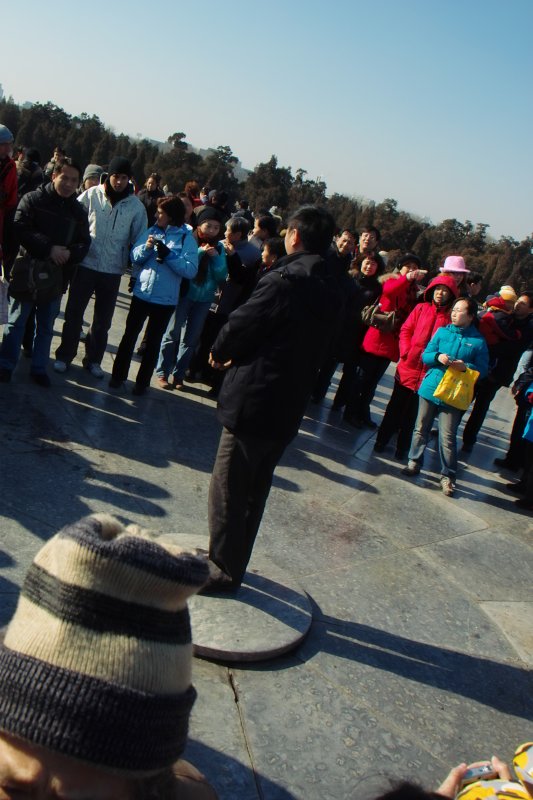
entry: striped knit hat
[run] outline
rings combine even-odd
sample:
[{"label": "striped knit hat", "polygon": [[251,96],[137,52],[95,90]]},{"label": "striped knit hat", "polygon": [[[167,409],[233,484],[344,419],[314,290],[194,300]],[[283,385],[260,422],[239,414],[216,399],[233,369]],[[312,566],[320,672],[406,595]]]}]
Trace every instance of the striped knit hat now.
[{"label": "striped knit hat", "polygon": [[101,767],[143,776],[170,766],[183,752],[186,742],[189,715],[197,694],[191,684],[192,647],[187,598],[199,590],[208,578],[207,560],[155,542],[136,526],[123,527],[115,518],[98,513],[63,529],[39,551],[25,579],[17,608],[0,647],[0,730],[24,740]]}]

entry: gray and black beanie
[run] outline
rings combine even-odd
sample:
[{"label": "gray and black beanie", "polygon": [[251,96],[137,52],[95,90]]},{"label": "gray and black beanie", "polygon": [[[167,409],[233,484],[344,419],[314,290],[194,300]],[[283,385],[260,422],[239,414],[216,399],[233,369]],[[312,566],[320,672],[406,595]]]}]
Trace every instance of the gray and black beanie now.
[{"label": "gray and black beanie", "polygon": [[0,730],[35,744],[100,767],[141,776],[156,772],[174,763],[185,749],[189,717],[197,693],[191,684],[192,647],[187,598],[197,592],[208,579],[207,560],[159,543],[135,526],[126,527],[107,514],[96,514],[64,528],[39,551],[26,576],[15,613],[0,647]]}]

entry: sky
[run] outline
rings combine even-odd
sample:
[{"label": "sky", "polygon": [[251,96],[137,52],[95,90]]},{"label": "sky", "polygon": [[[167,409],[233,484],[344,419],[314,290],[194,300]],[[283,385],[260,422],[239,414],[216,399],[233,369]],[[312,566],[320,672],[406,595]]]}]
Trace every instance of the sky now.
[{"label": "sky", "polygon": [[153,5],[137,0],[82,3],[60,0],[26,0],[22,14],[28,25],[18,15],[16,35],[3,37],[0,53],[0,84],[17,103],[50,100],[71,114],[92,113],[117,132],[160,140],[183,130],[189,143],[202,148],[227,145],[249,170],[276,154],[279,165],[307,171],[309,177],[326,181],[328,194],[337,192],[378,202],[393,197],[400,208],[437,224],[447,217],[488,224],[491,237],[509,235],[520,240],[532,234],[533,134],[533,0],[333,0],[203,1],[155,0]]}]

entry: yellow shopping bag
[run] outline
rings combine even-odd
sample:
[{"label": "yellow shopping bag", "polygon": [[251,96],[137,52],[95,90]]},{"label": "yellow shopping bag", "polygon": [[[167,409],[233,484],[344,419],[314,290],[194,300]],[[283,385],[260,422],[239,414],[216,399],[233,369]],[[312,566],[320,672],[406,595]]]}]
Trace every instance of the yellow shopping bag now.
[{"label": "yellow shopping bag", "polygon": [[476,381],[479,376],[479,372],[467,367],[464,372],[448,367],[441,380],[434,391],[433,396],[448,405],[463,411],[467,409],[472,401],[474,393],[474,389]]}]

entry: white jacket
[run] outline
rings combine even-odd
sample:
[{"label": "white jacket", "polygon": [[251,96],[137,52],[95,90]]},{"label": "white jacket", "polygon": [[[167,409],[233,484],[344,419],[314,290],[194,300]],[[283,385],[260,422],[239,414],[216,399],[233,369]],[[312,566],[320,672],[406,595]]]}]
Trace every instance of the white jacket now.
[{"label": "white jacket", "polygon": [[122,274],[128,264],[129,254],[131,245],[136,242],[140,235],[147,227],[147,214],[144,206],[134,194],[128,195],[113,206],[106,195],[104,185],[100,185],[90,188],[81,194],[78,199],[88,213],[91,240],[91,244],[88,254],[80,264],[85,267],[103,273]]}]

